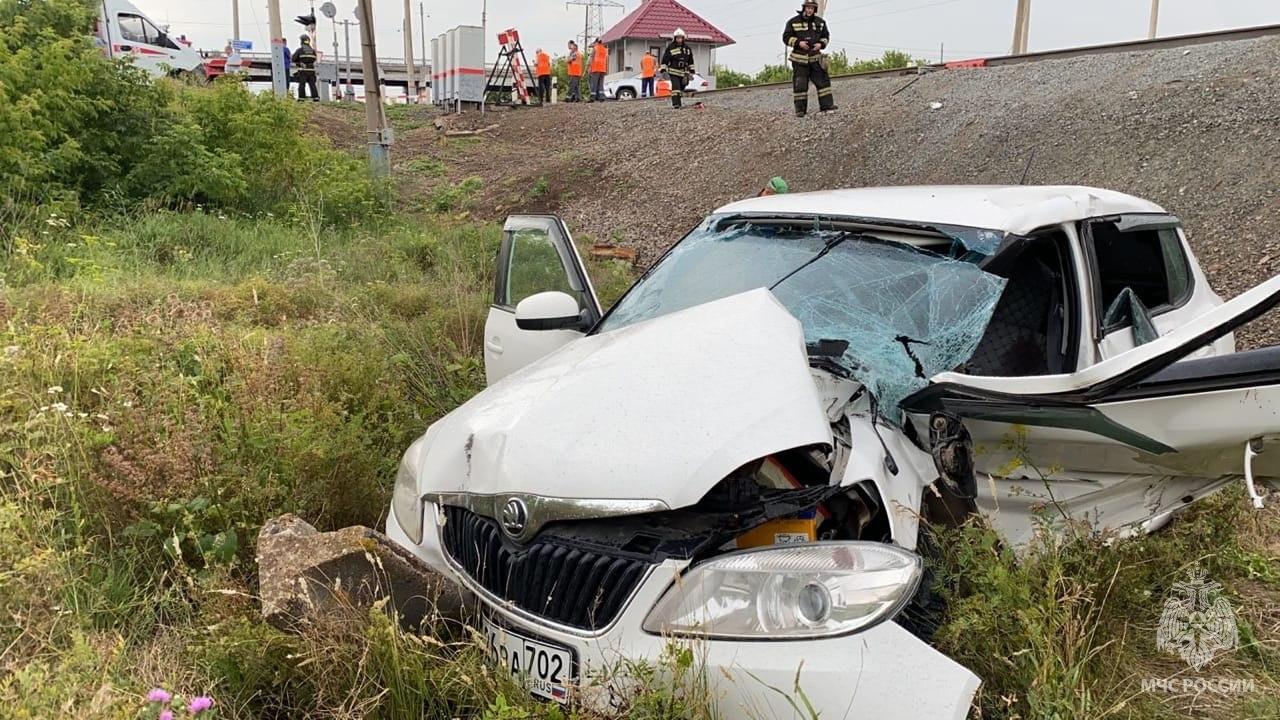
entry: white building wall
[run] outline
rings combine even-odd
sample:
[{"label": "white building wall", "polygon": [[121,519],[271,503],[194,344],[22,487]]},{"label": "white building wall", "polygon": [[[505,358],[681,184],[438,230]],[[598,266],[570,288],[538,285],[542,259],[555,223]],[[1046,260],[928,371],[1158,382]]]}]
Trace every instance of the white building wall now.
[{"label": "white building wall", "polygon": [[[651,48],[656,48],[656,54],[660,62],[662,53],[670,41],[666,39],[655,39],[651,40],[629,38],[615,41],[609,45],[609,73],[624,72],[629,68],[633,72],[639,72],[641,56]],[[707,43],[689,42],[694,52],[695,67],[701,75],[709,79],[714,59],[714,47]]]}]

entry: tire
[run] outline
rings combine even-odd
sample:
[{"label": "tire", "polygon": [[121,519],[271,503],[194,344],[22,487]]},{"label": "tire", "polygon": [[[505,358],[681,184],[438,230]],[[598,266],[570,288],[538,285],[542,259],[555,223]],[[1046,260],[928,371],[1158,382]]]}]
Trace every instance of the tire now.
[{"label": "tire", "polygon": [[926,643],[931,643],[934,636],[943,623],[947,609],[947,603],[940,587],[935,568],[941,557],[941,551],[933,532],[927,525],[922,523],[920,527],[916,551],[922,556],[923,568],[920,583],[914,596],[895,619],[900,626]]},{"label": "tire", "polygon": [[636,91],[632,88],[628,87],[624,87],[619,89],[616,93],[617,100],[631,100],[637,97]]},{"label": "tire", "polygon": [[204,65],[201,65],[192,70],[173,71],[171,76],[183,82],[196,85],[207,85],[210,81],[206,69]]}]

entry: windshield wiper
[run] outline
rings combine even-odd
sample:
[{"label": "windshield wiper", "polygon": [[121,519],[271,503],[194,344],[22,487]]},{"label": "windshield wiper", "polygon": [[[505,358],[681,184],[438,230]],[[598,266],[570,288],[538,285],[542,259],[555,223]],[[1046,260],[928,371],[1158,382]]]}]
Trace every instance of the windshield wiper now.
[{"label": "windshield wiper", "polygon": [[856,235],[853,233],[846,232],[830,239],[825,243],[823,248],[812,257],[771,285],[768,289],[772,291],[798,273],[817,262],[825,256],[832,250],[848,239]]}]

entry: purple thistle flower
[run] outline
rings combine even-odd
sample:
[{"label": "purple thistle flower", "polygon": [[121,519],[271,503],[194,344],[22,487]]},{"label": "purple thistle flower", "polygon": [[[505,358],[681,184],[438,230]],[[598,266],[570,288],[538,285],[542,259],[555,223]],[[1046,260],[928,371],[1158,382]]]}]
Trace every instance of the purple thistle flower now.
[{"label": "purple thistle flower", "polygon": [[214,703],[213,699],[207,696],[198,696],[191,700],[188,707],[188,711],[193,715],[197,715],[211,708]]},{"label": "purple thistle flower", "polygon": [[171,701],[172,697],[170,693],[160,688],[154,688],[148,692],[147,698],[148,702],[157,703],[167,703]]},{"label": "purple thistle flower", "polygon": [[174,720],[174,716],[171,710],[166,709],[159,714],[158,720]]}]

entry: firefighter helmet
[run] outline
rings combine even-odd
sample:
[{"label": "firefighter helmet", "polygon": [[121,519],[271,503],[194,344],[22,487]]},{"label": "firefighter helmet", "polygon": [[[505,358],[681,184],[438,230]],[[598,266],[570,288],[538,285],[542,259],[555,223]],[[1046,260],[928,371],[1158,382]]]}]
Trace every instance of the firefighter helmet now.
[{"label": "firefighter helmet", "polygon": [[815,0],[805,0],[802,4],[802,10],[806,7],[813,6],[816,10],[819,6],[819,3]]},{"label": "firefighter helmet", "polygon": [[677,38],[686,38],[687,36],[686,32],[681,28],[677,28],[674,32],[673,36]]}]

